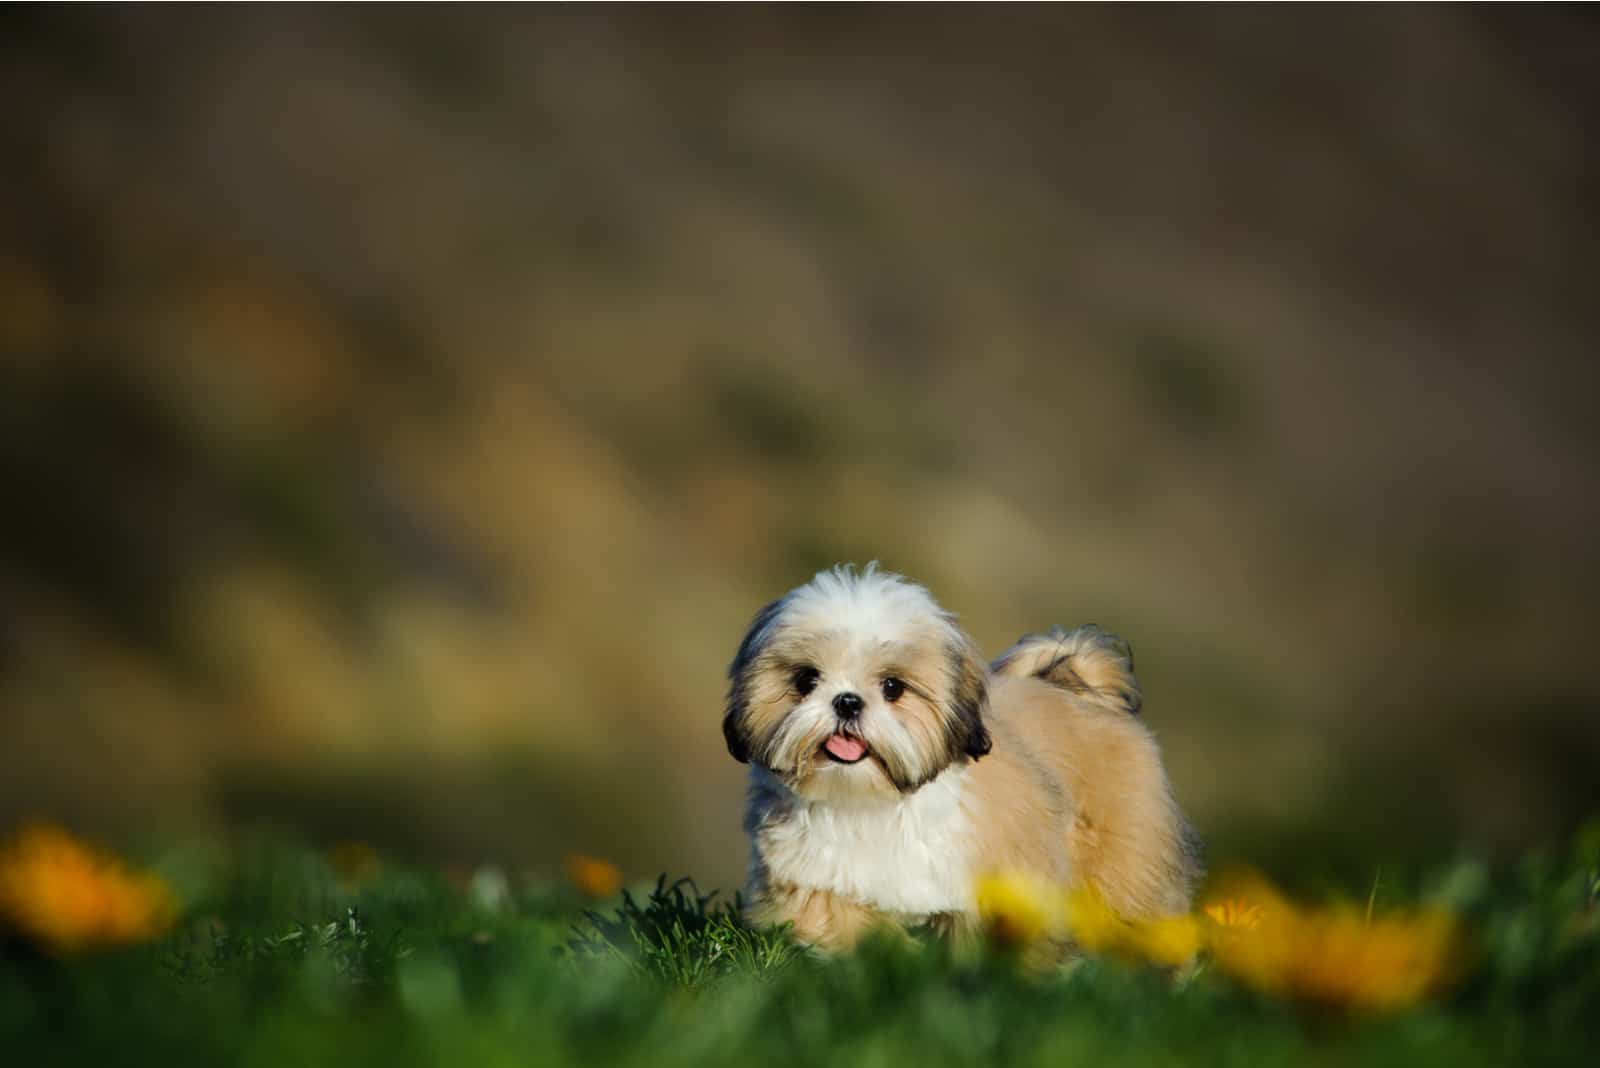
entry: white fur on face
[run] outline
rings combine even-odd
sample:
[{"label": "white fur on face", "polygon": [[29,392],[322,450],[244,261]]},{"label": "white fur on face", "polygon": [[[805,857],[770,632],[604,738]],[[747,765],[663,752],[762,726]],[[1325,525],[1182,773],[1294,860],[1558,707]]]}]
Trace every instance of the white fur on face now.
[{"label": "white fur on face", "polygon": [[784,622],[816,632],[844,629],[858,642],[902,641],[913,626],[947,618],[944,611],[923,587],[898,575],[877,569],[876,564],[870,564],[859,573],[842,566],[818,573],[810,583],[793,591],[785,601]]},{"label": "white fur on face", "polygon": [[[768,766],[786,775],[803,796],[814,799],[830,798],[840,800],[853,796],[888,796],[897,792],[884,767],[891,767],[901,779],[918,782],[930,777],[929,755],[918,746],[916,739],[882,698],[845,682],[829,686],[821,686],[786,717],[769,750]],[[818,763],[817,754],[828,737],[842,730],[863,739],[872,755],[854,764]],[[867,706],[853,724],[842,724],[831,707],[834,694],[853,691],[867,697]],[[827,667],[822,668],[825,680],[829,674]]]},{"label": "white fur on face", "polygon": [[[771,707],[788,703],[779,722],[752,738],[752,756],[809,800],[891,796],[931,779],[952,759],[949,689],[952,684],[949,651],[965,641],[953,621],[921,586],[870,566],[860,573],[840,567],[820,574],[779,602],[746,642],[753,654],[744,669],[750,678],[735,678],[735,686]],[[841,731],[861,738],[872,756],[853,765],[831,763],[817,756],[828,736]],[[854,722],[841,721],[831,705],[836,696],[853,691],[866,703]],[[803,696],[793,689],[793,673],[806,666],[819,672],[815,690]],[[890,675],[907,682],[907,692],[894,704],[883,698],[882,683]]]}]

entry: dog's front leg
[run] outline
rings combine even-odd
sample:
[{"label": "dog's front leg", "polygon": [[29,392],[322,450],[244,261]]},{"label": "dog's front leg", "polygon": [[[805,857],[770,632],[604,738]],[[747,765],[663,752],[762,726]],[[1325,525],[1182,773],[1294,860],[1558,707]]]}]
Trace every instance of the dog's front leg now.
[{"label": "dog's front leg", "polygon": [[864,904],[828,891],[780,884],[765,886],[747,910],[750,920],[762,924],[790,923],[796,940],[829,951],[840,951],[852,948],[867,931],[878,925],[890,922],[884,914]]}]

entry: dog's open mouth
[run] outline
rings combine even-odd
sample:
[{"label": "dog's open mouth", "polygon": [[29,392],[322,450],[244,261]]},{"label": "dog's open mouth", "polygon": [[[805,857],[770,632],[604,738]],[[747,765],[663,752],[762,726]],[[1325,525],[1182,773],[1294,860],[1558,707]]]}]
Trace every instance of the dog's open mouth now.
[{"label": "dog's open mouth", "polygon": [[841,733],[835,733],[828,738],[821,747],[824,754],[837,763],[854,764],[865,758],[868,753],[867,745],[858,738]]}]

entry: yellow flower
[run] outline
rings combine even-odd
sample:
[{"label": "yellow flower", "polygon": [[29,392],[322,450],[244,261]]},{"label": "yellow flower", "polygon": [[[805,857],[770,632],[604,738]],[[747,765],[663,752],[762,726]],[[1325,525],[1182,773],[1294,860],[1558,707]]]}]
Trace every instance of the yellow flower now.
[{"label": "yellow flower", "polygon": [[1135,921],[1120,916],[1091,888],[1068,892],[1045,881],[1017,873],[1003,873],[982,878],[977,885],[977,908],[991,937],[1001,944],[1027,946],[1045,940],[1074,943],[1086,953],[1117,956],[1164,967],[1178,967],[1193,959],[1203,944],[1199,926],[1193,917],[1183,915]]},{"label": "yellow flower", "polygon": [[1138,958],[1162,967],[1177,968],[1189,963],[1200,953],[1203,943],[1201,926],[1194,916],[1176,915],[1133,924],[1129,947]]},{"label": "yellow flower", "polygon": [[591,897],[601,898],[613,895],[621,888],[623,880],[621,870],[611,862],[581,854],[570,854],[565,861],[565,869],[570,879],[581,892]]},{"label": "yellow flower", "polygon": [[1043,938],[1063,934],[1065,926],[1065,915],[1060,891],[1048,883],[1017,873],[999,873],[980,878],[976,888],[977,907],[985,928],[996,941],[1008,945],[1026,945]]},{"label": "yellow flower", "polygon": [[1100,894],[1088,889],[1080,889],[1066,896],[1068,924],[1073,939],[1079,947],[1090,953],[1105,954],[1119,950],[1127,943],[1129,931],[1127,922],[1106,904]]},{"label": "yellow flower", "polygon": [[1000,873],[978,881],[977,906],[991,937],[1004,944],[1033,948],[1043,941],[1072,942],[1089,954],[1109,955],[1168,968],[1181,968],[1208,946],[1220,969],[1242,984],[1263,993],[1330,1008],[1377,1011],[1404,1007],[1442,989],[1457,976],[1462,958],[1460,933],[1453,918],[1441,912],[1396,913],[1369,919],[1351,905],[1308,910],[1294,905],[1260,876],[1246,871],[1221,881],[1227,893],[1208,903],[1199,914],[1133,920],[1118,914],[1092,886],[1067,892],[1037,879],[1016,873]]},{"label": "yellow flower", "polygon": [[1102,955],[1112,955],[1169,968],[1180,967],[1193,959],[1202,947],[1201,929],[1193,916],[1179,915],[1135,920],[1121,916],[1093,889],[1081,889],[1069,895],[1067,901],[1070,936],[1086,952]]},{"label": "yellow flower", "polygon": [[1304,910],[1289,903],[1259,883],[1270,904],[1260,908],[1253,922],[1225,922],[1208,910],[1216,924],[1209,941],[1219,968],[1244,985],[1263,993],[1324,1007],[1366,1011],[1387,1011],[1404,1007],[1442,989],[1457,975],[1461,958],[1460,935],[1453,918],[1439,911],[1396,913],[1369,919],[1352,904]]},{"label": "yellow flower", "polygon": [[48,824],[27,824],[0,848],[0,920],[55,952],[64,953],[148,941],[169,929],[176,915],[176,902],[167,885],[154,875],[130,871],[117,858],[82,843],[61,828]]},{"label": "yellow flower", "polygon": [[1206,905],[1203,912],[1217,927],[1233,930],[1255,930],[1262,920],[1262,907],[1242,898],[1229,898]]}]

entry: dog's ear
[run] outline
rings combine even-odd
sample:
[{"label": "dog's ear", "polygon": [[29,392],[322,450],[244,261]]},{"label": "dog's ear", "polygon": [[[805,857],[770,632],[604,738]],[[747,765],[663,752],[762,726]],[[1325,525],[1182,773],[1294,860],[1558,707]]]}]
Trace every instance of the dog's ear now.
[{"label": "dog's ear", "polygon": [[968,757],[976,759],[990,752],[992,745],[990,736],[982,719],[988,707],[987,668],[972,640],[962,631],[956,628],[947,648],[948,669],[950,676],[947,713],[961,751]]},{"label": "dog's ear", "polygon": [[741,763],[748,763],[750,755],[748,739],[740,724],[740,720],[731,707],[724,717],[722,727],[727,747],[731,755]]},{"label": "dog's ear", "polygon": [[1093,624],[1085,624],[1069,631],[1057,626],[1045,634],[1026,635],[996,660],[992,668],[995,674],[1037,678],[1080,695],[1092,697],[1129,714],[1138,714],[1142,705],[1142,696],[1134,670],[1133,657],[1129,643]]},{"label": "dog's ear", "polygon": [[773,624],[780,613],[784,603],[782,598],[763,607],[757,614],[742,640],[728,671],[730,683],[723,722],[723,733],[730,754],[742,763],[748,763],[751,756],[751,742],[745,722],[756,663],[770,636]]}]

